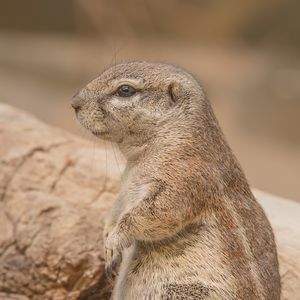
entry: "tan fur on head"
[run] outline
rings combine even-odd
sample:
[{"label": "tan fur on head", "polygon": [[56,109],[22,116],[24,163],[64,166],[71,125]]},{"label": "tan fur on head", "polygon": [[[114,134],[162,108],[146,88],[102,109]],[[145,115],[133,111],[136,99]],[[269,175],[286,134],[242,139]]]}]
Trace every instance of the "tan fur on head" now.
[{"label": "tan fur on head", "polygon": [[[144,62],[134,62],[126,64],[116,65],[107,70],[100,76],[87,85],[76,97],[83,99],[82,104],[77,114],[78,119],[83,126],[99,137],[120,143],[129,137],[131,143],[141,143],[141,137],[148,139],[157,134],[157,129],[167,121],[171,123],[187,114],[187,110],[192,111],[195,104],[191,102],[193,94],[196,102],[200,100],[198,97],[202,92],[196,81],[188,74],[172,66],[160,64],[152,64]],[[137,90],[136,94],[128,98],[119,97],[116,93],[118,88],[124,84],[128,84]]]},{"label": "tan fur on head", "polygon": [[111,67],[90,83],[75,96],[72,103],[80,123],[98,137],[116,142],[127,159],[120,193],[114,204],[105,227],[106,269],[108,276],[114,275],[119,264],[122,260],[112,299],[142,300],[147,299],[261,299],[280,300],[280,283],[276,247],[272,230],[264,213],[252,194],[243,172],[225,139],[209,103],[197,81],[188,73],[171,65],[142,62],[131,62]]}]

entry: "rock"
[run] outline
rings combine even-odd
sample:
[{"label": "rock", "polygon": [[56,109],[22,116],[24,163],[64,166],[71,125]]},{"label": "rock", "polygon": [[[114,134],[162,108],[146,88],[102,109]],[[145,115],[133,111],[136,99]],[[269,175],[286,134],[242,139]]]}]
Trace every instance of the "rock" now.
[{"label": "rock", "polygon": [[282,285],[282,295],[281,300],[296,300],[300,299],[300,204],[294,201],[277,197],[254,189],[254,194],[264,209],[271,223],[275,233],[276,243],[277,243]]},{"label": "rock", "polygon": [[[104,270],[102,234],[104,219],[118,190],[120,174],[123,164],[116,157],[116,153],[100,143],[97,147],[90,142],[44,124],[28,114],[4,104],[0,104],[0,286],[0,300],[40,300],[78,299],[82,300],[109,299],[112,286],[106,281]],[[299,299],[300,291],[300,222],[298,218],[300,211],[300,205],[291,201],[274,197],[261,192],[254,191],[264,207],[275,230],[278,245],[283,287],[283,299]]]},{"label": "rock", "polygon": [[88,142],[57,129],[49,127],[27,114],[2,104],[0,110],[0,216],[0,292],[6,293],[1,299],[50,299],[77,299],[79,293],[99,282],[108,289],[112,288],[105,281],[103,259],[103,246],[101,237],[104,217],[111,204],[118,189],[119,172],[114,165],[108,172],[106,166],[106,155],[104,147],[94,147]]}]

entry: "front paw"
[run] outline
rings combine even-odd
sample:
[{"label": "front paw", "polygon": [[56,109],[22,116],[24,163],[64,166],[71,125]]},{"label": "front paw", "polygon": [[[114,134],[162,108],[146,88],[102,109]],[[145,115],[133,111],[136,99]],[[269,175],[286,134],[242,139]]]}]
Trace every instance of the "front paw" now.
[{"label": "front paw", "polygon": [[115,248],[116,249],[112,249],[106,248],[105,251],[105,271],[107,278],[111,281],[115,280],[114,279],[118,274],[118,268],[122,260],[122,255],[120,251]]},{"label": "front paw", "polygon": [[105,242],[105,268],[106,276],[111,280],[112,280],[118,275],[117,272],[118,266],[120,265],[122,258],[122,250],[130,246],[132,242],[130,238],[126,235],[122,233],[117,233],[116,231],[112,231],[107,237],[106,241]]}]

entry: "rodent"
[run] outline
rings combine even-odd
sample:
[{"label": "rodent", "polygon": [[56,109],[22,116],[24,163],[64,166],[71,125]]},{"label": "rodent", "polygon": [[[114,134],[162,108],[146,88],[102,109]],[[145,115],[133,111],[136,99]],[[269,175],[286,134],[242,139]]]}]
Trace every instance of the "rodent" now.
[{"label": "rodent", "polygon": [[280,299],[281,288],[277,252],[272,229],[262,209],[255,199],[240,166],[226,141],[203,89],[195,78],[186,71],[171,65],[146,62],[130,62],[112,66],[91,82],[73,98],[72,103],[80,123],[97,137],[117,143],[127,162],[122,178],[121,190],[114,204],[105,228],[106,268],[108,275],[112,275],[118,263],[122,260],[113,293],[112,300],[173,299],[264,299],[275,300]]}]

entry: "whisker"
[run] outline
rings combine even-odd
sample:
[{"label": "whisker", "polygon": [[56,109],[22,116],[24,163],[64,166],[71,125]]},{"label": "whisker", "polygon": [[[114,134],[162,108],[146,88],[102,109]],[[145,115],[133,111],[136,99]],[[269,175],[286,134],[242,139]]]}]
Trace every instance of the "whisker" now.
[{"label": "whisker", "polygon": [[113,151],[117,166],[119,171],[120,177],[121,182],[123,183],[122,173],[120,167],[119,160],[117,158],[113,142],[111,142],[111,144]]},{"label": "whisker", "polygon": [[107,146],[107,142],[108,141],[104,140],[105,154],[105,171],[106,169],[105,173],[106,177],[107,178],[109,174],[108,173],[108,154],[107,150],[108,152]]}]

